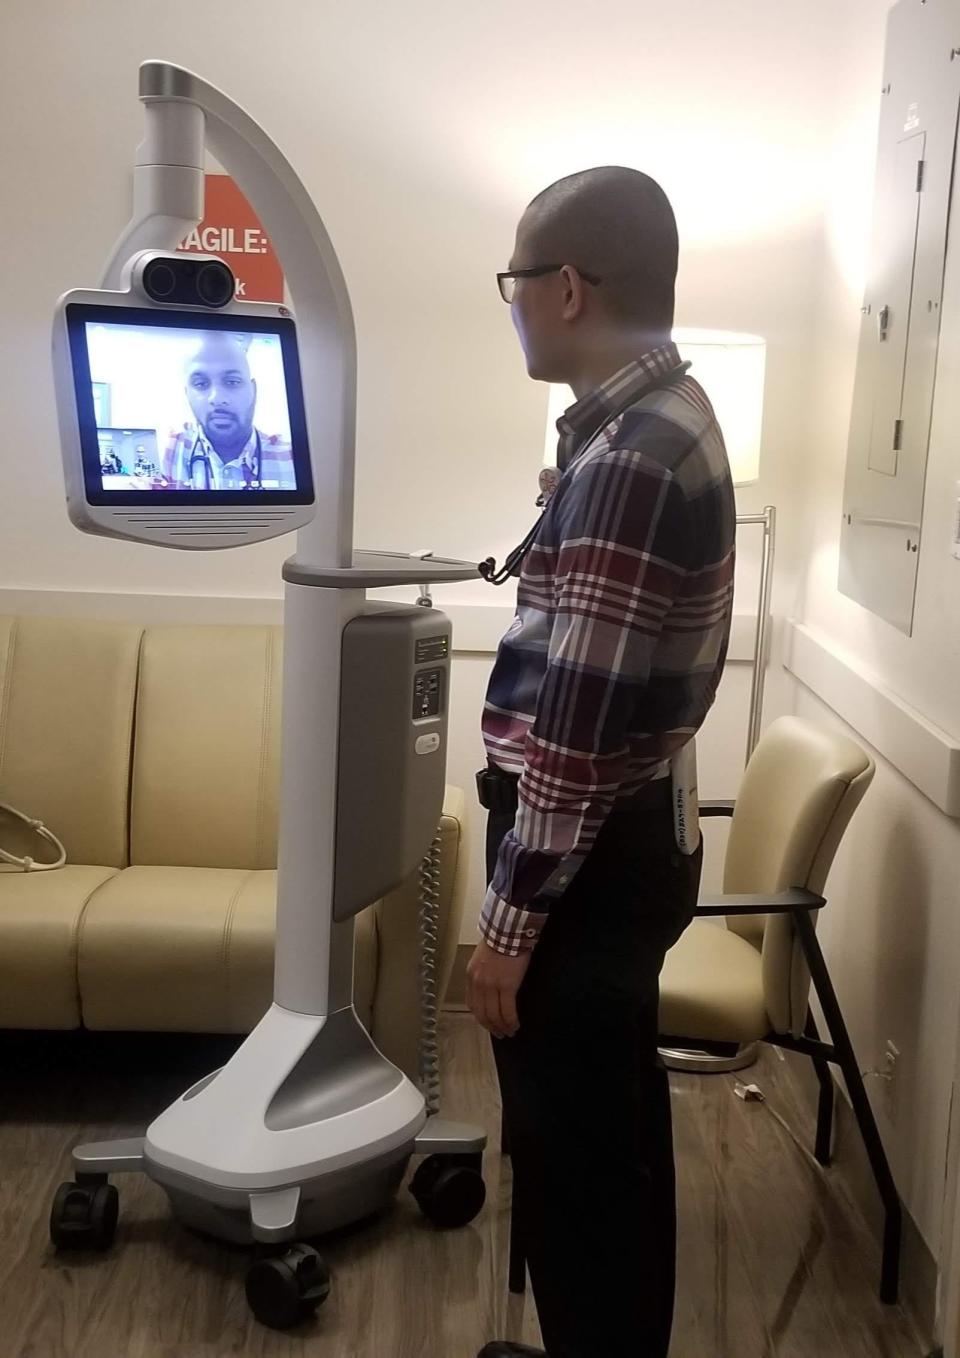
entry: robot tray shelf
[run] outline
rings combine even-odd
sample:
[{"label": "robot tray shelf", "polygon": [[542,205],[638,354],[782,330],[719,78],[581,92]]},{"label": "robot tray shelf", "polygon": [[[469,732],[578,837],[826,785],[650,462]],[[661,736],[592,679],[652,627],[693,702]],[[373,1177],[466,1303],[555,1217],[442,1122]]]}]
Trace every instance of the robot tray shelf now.
[{"label": "robot tray shelf", "polygon": [[323,567],[301,562],[295,556],[284,562],[283,577],[286,582],[322,588],[361,589],[409,584],[444,584],[481,578],[478,564],[469,562],[429,556],[425,558],[381,551],[357,551],[353,553],[353,567]]}]

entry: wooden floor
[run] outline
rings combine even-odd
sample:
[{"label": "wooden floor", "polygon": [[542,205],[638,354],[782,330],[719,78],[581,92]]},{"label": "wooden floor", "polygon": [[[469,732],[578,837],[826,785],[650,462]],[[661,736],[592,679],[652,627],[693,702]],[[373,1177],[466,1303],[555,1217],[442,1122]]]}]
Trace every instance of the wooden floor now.
[{"label": "wooden floor", "polygon": [[[487,1154],[488,1204],[472,1227],[444,1234],[425,1224],[405,1189],[387,1219],[321,1245],[335,1278],[330,1300],[297,1331],[271,1332],[253,1321],[243,1295],[247,1251],[210,1242],[176,1225],[162,1190],[142,1176],[118,1177],[122,1213],[115,1247],[104,1256],[56,1256],[48,1238],[48,1213],[56,1185],[70,1176],[69,1153],[75,1143],[141,1134],[150,1118],[200,1075],[224,1063],[237,1040],[158,1036],[1,1033],[0,1055],[0,1358],[220,1358],[224,1355],[343,1358],[470,1358],[492,1336],[539,1342],[532,1297],[508,1302],[505,1277],[510,1168],[494,1146]],[[786,1063],[770,1051],[751,1075],[767,1093],[768,1104],[745,1104],[733,1094],[733,1077],[674,1076],[680,1211],[679,1294],[672,1358],[918,1358],[925,1351],[903,1314],[876,1300],[878,1250],[852,1206],[774,1116],[778,1115],[810,1145],[811,1113],[799,1103]],[[499,1117],[495,1076],[484,1036],[466,1015],[445,1018],[446,1113],[497,1128]]]}]

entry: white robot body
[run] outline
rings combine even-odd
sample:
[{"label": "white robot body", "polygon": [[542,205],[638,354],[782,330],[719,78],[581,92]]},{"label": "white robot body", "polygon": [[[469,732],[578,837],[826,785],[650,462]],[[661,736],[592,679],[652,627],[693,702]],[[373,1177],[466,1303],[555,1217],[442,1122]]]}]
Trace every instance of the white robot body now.
[{"label": "white robot body", "polygon": [[[478,578],[476,564],[354,551],[352,543],[356,357],[351,307],[339,264],[316,209],[290,165],[256,123],[226,96],[181,67],[149,61],[140,68],[147,129],[134,172],[134,213],[107,267],[102,291],[79,290],[61,299],[54,327],[54,369],[70,518],[83,531],[181,549],[232,547],[299,529],[297,555],[286,563],[282,762],[274,1003],[224,1067],[194,1085],[152,1122],[143,1138],[74,1148],[75,1184],[61,1186],[50,1225],[58,1246],[117,1220],[109,1174],[142,1170],[165,1188],[176,1215],[187,1224],[232,1242],[273,1244],[330,1230],[375,1212],[390,1200],[414,1152],[437,1160],[417,1194],[421,1205],[445,1192],[447,1224],[469,1221],[482,1203],[482,1130],[444,1121],[407,1077],[378,1051],[353,1011],[354,914],[401,882],[429,850],[443,801],[450,625],[432,608],[366,603],[367,588],[417,583],[429,603],[428,583]],[[252,332],[280,346],[291,440],[289,478],[270,485],[255,476],[243,493],[176,488],[109,483],[99,451],[105,424],[96,402],[89,349],[98,323],[138,343],[155,330]],[[298,316],[275,304],[237,303],[223,291],[193,302],[180,286],[181,268],[227,267],[215,258],[171,253],[202,217],[205,141],[252,201],[282,260]],[[288,1270],[248,1276],[247,1292],[258,1318],[283,1327],[323,1298],[305,1247],[295,1245]],[[348,831],[361,806],[385,826],[382,869]],[[79,1228],[70,1211],[86,1193],[100,1225]],[[480,1182],[451,1194],[457,1174]]]},{"label": "white robot body", "polygon": [[[254,1192],[287,1187],[293,1182],[311,1181],[382,1156],[409,1156],[426,1120],[423,1097],[405,1076],[380,1055],[366,1037],[352,1009],[329,1018],[295,1014],[274,1004],[241,1047],[242,1058],[205,1077],[156,1118],[146,1131],[144,1154],[151,1165],[223,1187]],[[339,1076],[335,1082],[317,1085],[315,1077],[325,1066]],[[298,1068],[305,1064],[314,1066],[298,1078]],[[238,1121],[237,1106],[245,1110]]]}]

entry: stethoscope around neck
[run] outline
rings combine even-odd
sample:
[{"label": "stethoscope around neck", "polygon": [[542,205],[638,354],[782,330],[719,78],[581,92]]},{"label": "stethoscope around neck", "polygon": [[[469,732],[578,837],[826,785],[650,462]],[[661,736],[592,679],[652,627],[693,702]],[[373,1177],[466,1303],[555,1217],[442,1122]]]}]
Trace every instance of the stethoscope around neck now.
[{"label": "stethoscope around neck", "polygon": [[478,569],[482,577],[489,583],[496,586],[503,585],[514,573],[519,573],[519,569],[532,547],[546,512],[546,504],[542,513],[521,543],[509,553],[501,567],[497,568],[494,557],[489,557],[479,563]]},{"label": "stethoscope around neck", "polygon": [[[209,455],[202,444],[199,434],[192,448],[188,466],[188,477],[191,484],[194,482],[195,468],[198,463],[202,465],[205,485],[199,489],[214,490],[212,468]],[[262,449],[260,433],[255,429],[255,447],[253,460],[255,475],[248,478],[247,484],[260,485],[262,472]],[[201,452],[197,451],[200,446]]]},{"label": "stethoscope around neck", "polygon": [[[518,574],[525,558],[530,552],[547,511],[548,506],[556,487],[552,491],[541,493],[536,502],[538,506],[543,506],[543,511],[522,542],[507,555],[502,566],[497,568],[494,557],[487,558],[478,565],[480,575],[489,583],[496,586],[503,585],[513,575]],[[683,377],[690,367],[690,362],[683,362],[661,378],[648,386],[644,395],[669,385]],[[636,396],[631,396],[620,408],[604,414],[600,429],[609,423],[635,402]],[[579,446],[578,452],[586,448],[599,431],[599,428],[592,431]],[[576,453],[570,457],[567,465],[574,460]]]}]

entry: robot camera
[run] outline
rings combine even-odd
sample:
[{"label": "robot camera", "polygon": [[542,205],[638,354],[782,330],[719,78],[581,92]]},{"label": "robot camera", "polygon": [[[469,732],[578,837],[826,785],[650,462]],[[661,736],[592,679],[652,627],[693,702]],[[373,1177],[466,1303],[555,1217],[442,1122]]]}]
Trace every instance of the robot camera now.
[{"label": "robot camera", "polygon": [[235,279],[229,267],[217,257],[183,255],[154,255],[143,263],[139,270],[141,288],[150,300],[157,303],[180,306],[201,305],[210,308],[221,308],[233,301],[235,290]]}]

